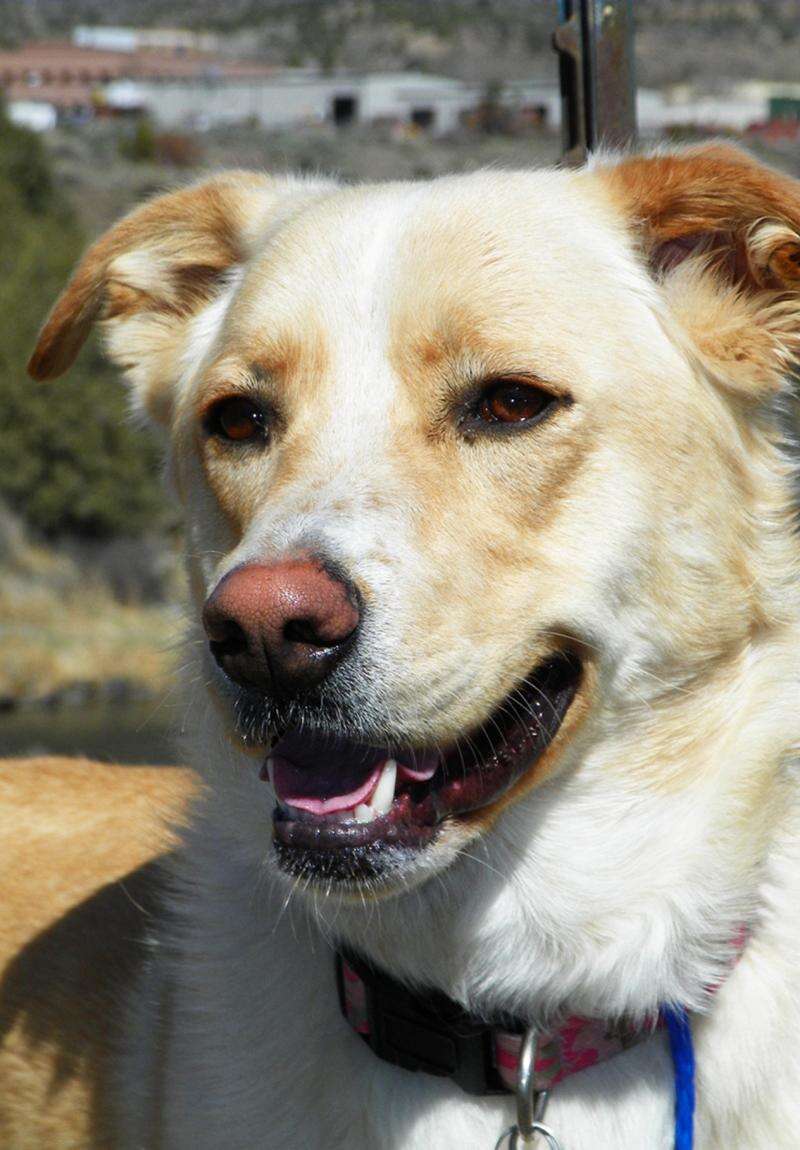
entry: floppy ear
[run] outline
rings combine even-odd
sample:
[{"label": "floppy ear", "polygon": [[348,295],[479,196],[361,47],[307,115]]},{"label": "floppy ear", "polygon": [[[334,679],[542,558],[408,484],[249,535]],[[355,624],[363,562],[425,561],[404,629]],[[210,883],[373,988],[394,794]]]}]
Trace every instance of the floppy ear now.
[{"label": "floppy ear", "polygon": [[707,367],[728,387],[755,398],[783,386],[786,370],[800,349],[800,183],[764,166],[733,145],[714,143],[671,153],[627,157],[607,167],[602,159],[594,171],[609,184],[616,203],[624,209],[653,275],[663,285],[670,307]]},{"label": "floppy ear", "polygon": [[182,352],[188,336],[189,320],[219,294],[237,266],[244,263],[284,202],[314,191],[314,186],[301,180],[276,180],[261,174],[235,171],[153,199],[125,217],[89,248],[43,326],[27,369],[37,381],[58,377],[70,367],[97,319],[103,321],[110,357],[124,368],[133,387],[135,403],[158,422],[168,421],[173,387],[180,373]]}]

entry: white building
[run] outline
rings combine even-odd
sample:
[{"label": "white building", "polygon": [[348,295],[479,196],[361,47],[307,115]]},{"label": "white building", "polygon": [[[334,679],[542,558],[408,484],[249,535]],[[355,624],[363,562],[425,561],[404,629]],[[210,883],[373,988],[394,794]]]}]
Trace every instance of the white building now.
[{"label": "white building", "polygon": [[475,106],[474,90],[452,79],[410,73],[362,75],[344,73],[327,76],[311,70],[280,70],[271,75],[232,75],[212,70],[204,77],[148,79],[109,84],[105,93],[108,106],[113,108],[124,102],[128,106],[137,101],[164,128],[203,127],[253,120],[269,130],[296,124],[328,121],[343,124],[384,119],[406,121],[442,134],[455,128],[463,111]]},{"label": "white building", "polygon": [[741,83],[733,85],[718,93],[704,93],[691,85],[679,85],[663,90],[640,89],[637,93],[637,119],[640,132],[645,137],[658,135],[671,128],[701,127],[709,131],[719,130],[740,133],[746,131],[752,124],[766,121],[769,110],[769,98],[774,85]]},{"label": "white building", "polygon": [[199,32],[176,28],[140,28],[121,26],[100,26],[77,25],[72,32],[72,44],[78,47],[104,51],[112,51],[132,53],[148,49],[168,51],[198,51],[213,52],[219,48],[219,37],[213,33]]},{"label": "white building", "polygon": [[[323,74],[313,70],[289,69],[259,74],[210,69],[204,76],[170,77],[119,81],[106,86],[105,99],[109,108],[143,107],[159,125],[168,128],[204,128],[251,119],[269,130],[298,124],[330,121],[339,124],[384,121],[413,125],[439,136],[457,129],[465,114],[476,110],[484,97],[484,88],[450,78],[419,73]],[[502,103],[515,110],[529,109],[550,126],[557,126],[560,116],[560,98],[556,84],[511,84],[501,91]]]},{"label": "white building", "polygon": [[58,113],[56,108],[53,104],[42,101],[20,99],[8,102],[6,113],[10,121],[18,126],[37,132],[53,130],[56,126],[58,121]]}]

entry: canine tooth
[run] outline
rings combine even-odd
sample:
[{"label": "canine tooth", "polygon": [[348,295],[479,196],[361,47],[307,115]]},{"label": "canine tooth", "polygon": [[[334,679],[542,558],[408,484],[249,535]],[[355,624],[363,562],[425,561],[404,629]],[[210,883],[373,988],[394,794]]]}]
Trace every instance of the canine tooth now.
[{"label": "canine tooth", "polygon": [[274,778],[274,763],[272,757],[268,757],[262,770],[262,779],[265,775],[273,789],[275,789]]},{"label": "canine tooth", "polygon": [[354,813],[356,822],[361,823],[367,823],[373,820],[375,816],[375,812],[370,805],[362,803],[356,806]]},{"label": "canine tooth", "polygon": [[386,814],[390,809],[394,800],[397,766],[395,759],[388,759],[384,765],[376,788],[371,799],[371,805],[376,815]]}]

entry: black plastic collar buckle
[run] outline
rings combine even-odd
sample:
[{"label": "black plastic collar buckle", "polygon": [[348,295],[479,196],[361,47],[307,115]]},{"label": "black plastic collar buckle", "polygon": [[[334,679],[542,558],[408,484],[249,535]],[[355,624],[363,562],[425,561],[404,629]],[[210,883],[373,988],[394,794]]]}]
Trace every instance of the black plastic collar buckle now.
[{"label": "black plastic collar buckle", "polygon": [[412,1071],[420,1071],[453,1079],[465,1092],[475,1095],[508,1094],[496,1069],[492,1027],[472,1017],[446,996],[430,991],[415,994],[386,974],[349,952],[337,954],[336,969],[341,1009],[346,1018],[343,959],[361,979],[365,989],[368,1033],[360,1034],[377,1056],[388,1062]]}]

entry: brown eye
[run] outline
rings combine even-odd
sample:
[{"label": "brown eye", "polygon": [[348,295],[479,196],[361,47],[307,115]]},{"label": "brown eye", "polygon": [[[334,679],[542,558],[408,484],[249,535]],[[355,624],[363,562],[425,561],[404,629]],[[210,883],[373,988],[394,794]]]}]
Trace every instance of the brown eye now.
[{"label": "brown eye", "polygon": [[489,385],[478,401],[477,414],[484,423],[503,424],[520,424],[533,421],[555,402],[554,396],[534,385],[512,380],[499,380]]},{"label": "brown eye", "polygon": [[222,439],[239,443],[263,441],[267,438],[267,416],[263,406],[244,396],[232,396],[219,401],[210,408],[206,418],[206,428],[210,434]]}]

